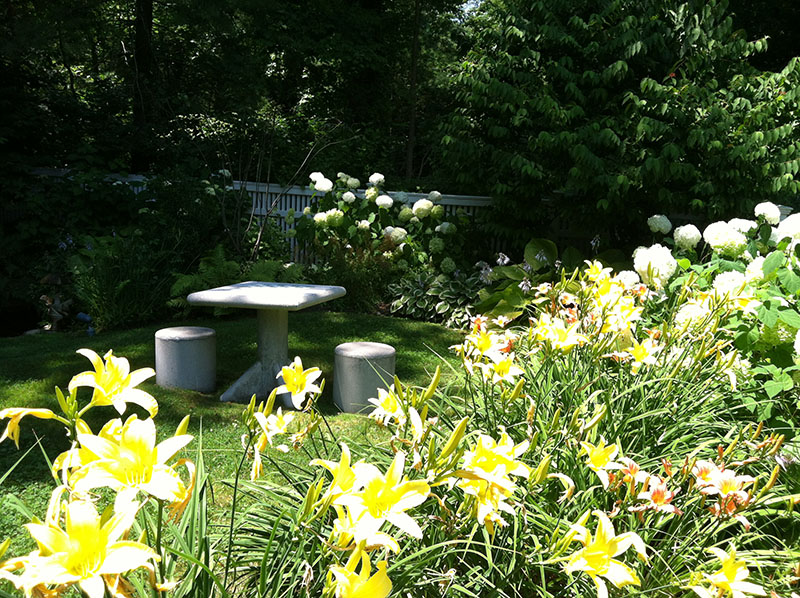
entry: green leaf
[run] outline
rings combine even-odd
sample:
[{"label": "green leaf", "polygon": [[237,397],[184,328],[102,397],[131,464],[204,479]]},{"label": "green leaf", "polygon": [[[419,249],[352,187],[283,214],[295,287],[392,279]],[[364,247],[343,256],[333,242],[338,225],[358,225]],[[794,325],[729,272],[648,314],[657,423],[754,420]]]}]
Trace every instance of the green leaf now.
[{"label": "green leaf", "polygon": [[582,264],[584,259],[583,255],[579,250],[572,246],[568,246],[562,254],[562,261],[564,269],[568,271],[571,271],[577,268]]},{"label": "green leaf", "polygon": [[794,310],[790,308],[782,308],[778,310],[778,315],[781,321],[796,329],[800,329],[800,315]]},{"label": "green leaf", "polygon": [[762,304],[757,311],[757,317],[765,326],[770,327],[774,327],[778,320],[778,314],[777,310],[773,307],[768,306],[768,304]]},{"label": "green leaf", "polygon": [[683,270],[688,270],[691,266],[691,262],[689,259],[683,258],[676,261],[679,267]]},{"label": "green leaf", "polygon": [[519,265],[513,265],[509,266],[497,266],[492,271],[492,277],[497,279],[502,278],[507,278],[516,281],[522,281],[526,276],[525,271]]},{"label": "green leaf", "polygon": [[528,263],[535,269],[542,269],[553,266],[558,256],[558,251],[555,243],[547,239],[535,238],[530,241],[526,246],[524,252],[524,260]]},{"label": "green leaf", "polygon": [[791,294],[796,294],[800,289],[800,277],[788,268],[781,268],[778,272],[778,278],[786,291]]},{"label": "green leaf", "polygon": [[767,276],[771,274],[785,263],[785,256],[783,252],[779,251],[774,251],[766,257],[762,266],[762,270],[765,276]]}]

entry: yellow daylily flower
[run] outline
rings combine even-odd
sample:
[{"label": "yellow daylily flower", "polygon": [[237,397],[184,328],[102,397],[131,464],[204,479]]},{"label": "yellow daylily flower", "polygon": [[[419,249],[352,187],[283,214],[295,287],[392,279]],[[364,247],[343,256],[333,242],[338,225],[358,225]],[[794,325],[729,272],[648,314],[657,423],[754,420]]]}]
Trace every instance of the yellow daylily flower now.
[{"label": "yellow daylily flower", "polygon": [[137,404],[147,410],[151,417],[155,416],[158,411],[158,405],[156,401],[150,394],[136,388],[142,382],[155,375],[155,371],[151,368],[142,368],[131,372],[128,360],[124,358],[114,356],[112,351],[108,351],[102,359],[93,350],[83,348],[76,351],[90,360],[94,368],[94,372],[83,372],[73,377],[68,386],[70,394],[78,387],[90,387],[94,389],[90,405],[95,406],[103,406],[112,405],[121,415],[125,412],[127,403]]},{"label": "yellow daylily flower", "polygon": [[[355,550],[344,567],[340,566],[332,566],[330,571],[336,581],[335,598],[386,598],[391,592],[392,584],[386,572],[387,565],[386,561],[381,561],[376,564],[377,572],[370,577],[371,566],[368,554],[361,550]],[[355,570],[360,561],[362,570],[356,575]]]},{"label": "yellow daylily flower", "polygon": [[706,581],[714,588],[713,593],[703,586],[690,586],[689,588],[703,598],[717,598],[725,595],[734,598],[746,598],[746,596],[765,596],[766,592],[762,586],[744,580],[749,577],[749,571],[745,560],[737,558],[735,547],[732,544],[728,553],[716,547],[707,549],[718,558],[721,564],[721,568],[713,574],[702,574]]},{"label": "yellow daylily flower", "polygon": [[629,585],[640,585],[640,580],[632,569],[620,561],[613,558],[623,553],[632,545],[642,559],[646,560],[646,548],[641,538],[634,531],[616,535],[612,522],[602,511],[592,511],[599,523],[594,537],[583,525],[576,524],[571,527],[573,541],[580,541],[584,547],[571,555],[565,567],[567,573],[582,571],[588,574],[595,583],[599,598],[608,598],[608,591],[605,580],[619,588]]},{"label": "yellow daylily flower", "polygon": [[[374,465],[360,461],[351,466],[351,454],[347,444],[341,443],[342,450],[341,457],[339,462],[317,459],[311,460],[310,465],[324,467],[334,476],[330,486],[324,495],[323,499],[330,497],[335,498],[352,491],[359,491],[363,486],[363,480],[374,477],[381,474]],[[360,478],[362,483],[357,483]]]},{"label": "yellow daylily flower", "polygon": [[529,442],[525,441],[516,445],[504,429],[498,442],[490,436],[482,433],[474,449],[465,452],[461,471],[455,473],[462,478],[456,484],[466,494],[474,497],[473,514],[479,522],[486,526],[489,533],[494,533],[494,525],[507,525],[498,511],[514,514],[514,509],[505,502],[513,493],[517,487],[510,477],[512,475],[527,478],[531,475],[531,468],[517,459],[528,450]]},{"label": "yellow daylily flower", "polygon": [[[253,414],[256,421],[261,428],[261,432],[253,446],[254,458],[251,470],[251,481],[257,479],[263,471],[263,466],[261,458],[261,454],[265,451],[267,446],[273,444],[272,440],[277,434],[288,434],[288,427],[295,418],[294,413],[283,413],[281,407],[278,407],[278,411],[267,416],[262,411],[257,411]],[[288,446],[284,445],[278,445],[276,449],[283,452],[288,452]]]},{"label": "yellow daylily flower", "polygon": [[[53,463],[53,472],[56,474],[63,469],[74,470],[100,458],[85,447],[79,446],[75,448],[69,449],[57,456]],[[113,443],[119,443],[121,437],[123,425],[121,419],[108,420],[97,435]],[[77,430],[79,434],[93,434],[87,423],[79,419]]]},{"label": "yellow daylily flower", "polygon": [[490,435],[482,434],[473,450],[465,451],[462,469],[490,483],[503,487],[510,487],[514,484],[508,476],[513,475],[528,478],[531,472],[531,468],[516,459],[526,452],[530,443],[526,441],[516,445],[504,429],[499,441],[495,441]]},{"label": "yellow daylily flower", "polygon": [[312,383],[321,375],[320,369],[315,367],[304,369],[300,357],[296,356],[292,364],[283,367],[280,373],[275,377],[282,379],[284,383],[276,389],[278,394],[286,393],[290,393],[292,403],[296,409],[300,410],[303,406],[307,394],[312,393],[318,393],[321,391],[320,387]]},{"label": "yellow daylily flower", "polygon": [[396,394],[393,383],[388,390],[381,388],[378,389],[378,397],[368,399],[368,402],[375,405],[375,409],[368,416],[385,426],[393,420],[396,420],[399,425],[403,425],[406,420],[406,416],[399,398]]},{"label": "yellow daylily flower", "polygon": [[7,438],[11,439],[19,450],[19,443],[20,429],[19,425],[22,418],[29,415],[41,419],[60,419],[55,413],[48,409],[7,408],[0,411],[0,420],[5,419],[9,419],[6,429],[0,438],[0,443]]},{"label": "yellow daylily flower", "polygon": [[631,355],[633,359],[631,366],[631,372],[638,373],[639,369],[644,365],[651,365],[656,363],[656,356],[662,347],[650,338],[644,340],[640,343],[634,339],[632,347],[628,351]]},{"label": "yellow daylily flower", "polygon": [[[106,579],[112,580],[123,573],[143,567],[151,567],[150,562],[160,559],[151,548],[138,542],[118,540],[130,527],[136,514],[136,507],[103,520],[90,501],[73,501],[64,505],[65,525],[62,530],[58,521],[49,520],[45,523],[30,523],[25,526],[38,545],[38,549],[26,556],[10,560],[2,565],[6,571],[24,570],[20,575],[10,575],[4,576],[28,596],[50,596],[50,589],[55,585],[58,596],[67,587],[77,584],[89,598],[104,598],[106,591]],[[55,499],[60,502],[60,494],[54,494]]]},{"label": "yellow daylily flower", "polygon": [[385,476],[376,469],[363,480],[363,488],[360,492],[344,494],[337,498],[333,503],[349,507],[356,525],[356,541],[361,541],[379,531],[380,527],[387,521],[415,538],[422,538],[422,531],[418,524],[405,511],[417,506],[426,500],[430,493],[430,486],[425,481],[409,481],[403,474],[405,462],[405,454],[398,451]]},{"label": "yellow daylily flower", "polygon": [[604,488],[607,488],[609,484],[609,479],[607,470],[614,469],[619,469],[623,466],[613,461],[618,452],[618,448],[615,443],[606,446],[605,441],[601,436],[600,442],[596,445],[583,441],[579,443],[587,456],[587,466],[596,473]]},{"label": "yellow daylily flower", "polygon": [[517,377],[523,375],[524,371],[514,363],[514,354],[495,353],[490,356],[492,360],[488,363],[482,363],[477,365],[481,368],[485,378],[493,383],[500,384],[504,383],[515,384]]},{"label": "yellow daylily flower", "polygon": [[[354,518],[353,513],[350,508],[337,505],[332,505],[337,514],[337,518],[333,523],[333,529],[331,542],[339,547],[344,548],[352,545],[357,536],[361,536],[358,526],[358,520]],[[399,553],[400,547],[395,538],[384,532],[375,532],[370,535],[364,536],[361,540],[364,545],[364,550],[372,550],[384,547],[395,553]]]},{"label": "yellow daylily flower", "polygon": [[608,267],[603,267],[603,264],[597,260],[590,261],[585,259],[584,263],[588,266],[584,272],[588,280],[594,282],[600,280],[609,279],[612,269]]},{"label": "yellow daylily flower", "polygon": [[194,438],[186,434],[174,436],[156,445],[156,429],[152,419],[140,420],[133,414],[122,426],[121,434],[117,442],[102,437],[89,434],[78,434],[80,446],[98,457],[75,471],[69,480],[75,490],[79,492],[106,486],[118,492],[117,501],[131,500],[139,490],[159,499],[171,502],[182,501],[185,497],[187,489],[177,472],[165,463]]}]

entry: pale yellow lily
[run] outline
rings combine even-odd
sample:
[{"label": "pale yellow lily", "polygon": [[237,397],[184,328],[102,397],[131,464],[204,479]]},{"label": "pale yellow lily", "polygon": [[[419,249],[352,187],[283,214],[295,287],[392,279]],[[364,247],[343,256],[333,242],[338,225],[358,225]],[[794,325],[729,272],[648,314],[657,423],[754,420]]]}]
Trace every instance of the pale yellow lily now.
[{"label": "pale yellow lily", "polygon": [[715,555],[720,562],[721,567],[716,573],[703,575],[706,581],[714,588],[713,592],[703,586],[689,586],[692,590],[702,598],[717,598],[724,595],[734,598],[744,598],[748,596],[765,596],[766,592],[762,586],[744,580],[749,577],[749,571],[745,560],[737,558],[735,547],[732,544],[728,553],[716,547],[709,548],[708,551]]},{"label": "pale yellow lily", "polygon": [[618,448],[614,443],[606,446],[605,441],[602,437],[596,446],[588,442],[580,442],[581,447],[585,452],[587,456],[587,466],[596,473],[604,488],[608,488],[609,482],[608,470],[615,469],[619,469],[623,466],[613,461],[618,452]]},{"label": "pale yellow lily", "polygon": [[6,438],[10,438],[19,449],[20,425],[21,419],[26,416],[30,416],[42,419],[56,419],[66,424],[67,422],[48,409],[7,408],[0,411],[0,420],[5,419],[9,419],[6,429],[0,438],[0,442],[4,441]]},{"label": "pale yellow lily", "polygon": [[344,494],[361,490],[366,480],[380,475],[379,470],[373,465],[360,461],[351,466],[351,454],[348,445],[342,442],[341,446],[342,450],[339,462],[317,459],[311,460],[310,465],[324,467],[333,475],[333,479],[328,489],[322,497],[324,499],[331,498],[335,499]]},{"label": "pale yellow lily", "polygon": [[[361,550],[355,550],[345,566],[332,566],[330,571],[336,581],[335,598],[386,598],[391,592],[392,584],[386,572],[387,565],[386,561],[381,561],[376,564],[377,572],[371,576],[371,566],[368,554]],[[355,570],[360,561],[361,567],[360,572],[356,575]]]},{"label": "pale yellow lily", "polygon": [[90,405],[82,410],[82,414],[90,406],[103,406],[112,405],[121,415],[125,412],[127,403],[137,404],[147,410],[151,417],[155,416],[158,411],[158,405],[155,399],[149,394],[135,387],[156,374],[152,368],[143,368],[131,372],[128,360],[124,358],[114,356],[112,351],[108,351],[102,359],[93,350],[83,348],[76,351],[90,360],[94,368],[93,372],[83,372],[73,377],[68,386],[70,394],[78,387],[90,387],[94,389]]},{"label": "pale yellow lily", "polygon": [[565,567],[567,573],[582,571],[588,574],[595,583],[599,598],[608,598],[606,580],[619,588],[629,585],[640,585],[640,580],[634,571],[624,563],[614,558],[625,552],[630,546],[634,546],[641,559],[646,560],[646,548],[641,538],[634,531],[616,535],[612,522],[602,511],[596,510],[592,512],[599,522],[594,536],[582,525],[576,524],[571,527],[573,540],[581,542],[584,547],[571,555]]},{"label": "pale yellow lily", "polygon": [[[48,521],[44,523],[30,523],[25,526],[38,545],[38,549],[26,556],[10,560],[2,565],[7,572],[23,570],[20,575],[8,575],[4,576],[28,596],[49,596],[52,589],[59,595],[69,586],[76,585],[90,598],[104,598],[106,591],[106,580],[132,570],[151,566],[149,562],[160,559],[151,548],[138,542],[118,540],[130,527],[136,514],[135,507],[106,519],[100,517],[91,501],[73,501],[64,505],[65,526],[62,530],[57,521]],[[55,497],[60,501],[60,494]]]},{"label": "pale yellow lily", "polygon": [[98,458],[76,470],[69,479],[75,490],[80,492],[100,487],[109,487],[118,492],[117,501],[132,500],[139,490],[160,500],[171,502],[183,501],[188,490],[176,471],[165,463],[192,440],[192,436],[185,434],[174,436],[156,445],[156,430],[152,419],[140,420],[133,414],[123,425],[118,442],[90,434],[78,434],[80,446],[92,453]]},{"label": "pale yellow lily", "polygon": [[300,357],[296,356],[293,362],[289,365],[282,368],[280,373],[275,377],[283,379],[283,384],[277,388],[277,394],[288,393],[291,395],[291,401],[295,408],[299,410],[303,408],[306,397],[309,393],[318,393],[322,391],[314,382],[321,374],[320,368],[315,367],[304,369]]},{"label": "pale yellow lily", "polygon": [[336,499],[333,503],[349,507],[356,525],[356,541],[360,542],[378,532],[381,526],[387,521],[413,537],[420,539],[423,535],[420,526],[405,511],[417,506],[426,500],[430,493],[430,486],[425,481],[409,481],[403,474],[405,462],[405,454],[399,451],[384,476],[377,469],[366,477],[363,488],[360,492],[343,494]]}]

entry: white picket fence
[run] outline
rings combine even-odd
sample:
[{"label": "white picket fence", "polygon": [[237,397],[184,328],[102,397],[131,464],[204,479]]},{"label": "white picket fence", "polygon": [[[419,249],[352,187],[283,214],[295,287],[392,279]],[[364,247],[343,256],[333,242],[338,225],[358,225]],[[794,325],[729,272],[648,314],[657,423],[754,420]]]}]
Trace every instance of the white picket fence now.
[{"label": "white picket fence", "polygon": [[[283,187],[276,184],[260,183],[248,181],[233,181],[233,187],[237,190],[243,189],[252,198],[252,214],[260,218],[272,217],[284,233],[294,227],[286,221],[286,217],[291,209],[295,213],[302,213],[305,208],[311,206],[315,200],[315,191],[309,187],[295,186]],[[479,211],[491,205],[491,198],[483,196],[444,195],[436,202],[443,206],[446,215],[453,215],[459,210],[473,218]],[[412,204],[420,199],[428,197],[427,193],[396,192],[385,192],[397,202]],[[296,261],[308,261],[310,257],[298,245],[294,237],[288,237],[291,254]],[[358,194],[363,194],[364,190],[354,190]]]},{"label": "white picket fence", "polygon": [[[276,184],[233,180],[232,185],[235,190],[243,190],[249,195],[252,202],[252,214],[258,218],[271,217],[285,233],[294,226],[285,220],[290,210],[300,213],[315,202],[315,191],[309,187],[297,186],[286,187]],[[437,203],[443,205],[446,216],[453,216],[459,209],[470,217],[474,217],[482,210],[492,205],[492,198],[483,196],[447,195],[443,193]],[[147,184],[147,177],[142,175],[128,175],[108,174],[107,180],[122,184],[127,184],[133,192],[137,194],[145,189]],[[386,191],[395,201],[410,204],[427,197],[427,193],[398,192]],[[70,171],[66,169],[34,168],[33,173],[41,176],[70,177]],[[288,237],[292,256],[298,261],[308,261],[309,257],[298,246],[294,237]],[[495,239],[489,242],[493,250],[498,250]],[[364,190],[353,190],[363,196]]]}]

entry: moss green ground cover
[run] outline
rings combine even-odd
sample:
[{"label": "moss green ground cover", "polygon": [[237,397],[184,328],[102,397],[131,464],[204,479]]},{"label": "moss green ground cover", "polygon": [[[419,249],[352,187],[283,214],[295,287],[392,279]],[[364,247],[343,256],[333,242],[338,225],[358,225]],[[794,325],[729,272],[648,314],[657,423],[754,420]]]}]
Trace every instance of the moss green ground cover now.
[{"label": "moss green ground cover", "polygon": [[[381,434],[376,425],[362,416],[339,414],[331,399],[334,348],[339,343],[357,340],[391,343],[397,350],[397,374],[403,382],[416,385],[427,384],[441,357],[453,364],[458,363],[447,348],[460,340],[460,334],[437,325],[391,318],[320,311],[291,313],[289,338],[290,356],[300,355],[306,367],[319,366],[328,384],[320,404],[334,433],[343,439]],[[161,324],[125,331],[104,333],[93,337],[77,332],[0,339],[0,409],[13,406],[57,408],[53,390],[56,385],[65,388],[72,375],[91,368],[90,362],[74,351],[85,346],[101,355],[109,349],[129,359],[132,369],[154,366],[154,332],[170,324]],[[0,478],[29,448],[34,447],[0,486],[0,538],[12,537],[16,554],[30,541],[20,526],[28,520],[11,507],[10,495],[15,495],[36,513],[43,513],[54,485],[41,450],[35,446],[37,436],[50,460],[68,447],[62,426],[28,417],[22,424],[20,452],[9,439],[0,445]],[[160,438],[174,433],[175,428],[186,414],[192,414],[190,433],[197,435],[202,430],[205,463],[215,480],[232,477],[240,456],[242,428],[240,421],[243,405],[220,403],[217,396],[187,391],[161,389],[152,378],[140,387],[158,399],[160,410],[156,419]],[[254,316],[244,314],[233,319],[210,318],[179,322],[183,325],[209,326],[217,331],[217,385],[219,394],[256,359],[256,325]],[[95,430],[114,413],[111,407],[94,410],[88,419]],[[219,506],[228,503],[229,487],[217,484],[214,498]],[[305,455],[298,455],[300,461],[307,462]],[[265,465],[268,476],[270,467],[268,461]]]}]

